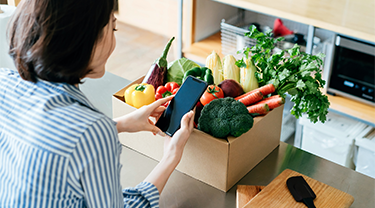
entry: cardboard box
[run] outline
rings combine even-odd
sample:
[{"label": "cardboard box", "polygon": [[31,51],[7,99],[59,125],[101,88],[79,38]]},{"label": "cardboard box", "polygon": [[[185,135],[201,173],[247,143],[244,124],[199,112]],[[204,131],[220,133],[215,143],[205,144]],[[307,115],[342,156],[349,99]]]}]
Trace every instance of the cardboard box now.
[{"label": "cardboard box", "polygon": [[[250,130],[239,137],[229,137],[226,139],[219,139],[196,129],[192,133],[187,143],[180,163],[176,169],[190,176],[221,190],[226,192],[279,145],[281,130],[283,106],[270,111],[266,116],[254,118],[254,125]],[[159,161],[161,160],[163,153],[164,138],[160,136],[155,136],[149,132],[140,132],[136,133],[123,133],[119,134],[120,142],[130,148]],[[113,116],[116,117],[127,114],[135,110],[135,108],[125,103],[123,95],[127,86],[113,95],[112,101],[113,107]],[[130,84],[141,83],[143,77]]]}]

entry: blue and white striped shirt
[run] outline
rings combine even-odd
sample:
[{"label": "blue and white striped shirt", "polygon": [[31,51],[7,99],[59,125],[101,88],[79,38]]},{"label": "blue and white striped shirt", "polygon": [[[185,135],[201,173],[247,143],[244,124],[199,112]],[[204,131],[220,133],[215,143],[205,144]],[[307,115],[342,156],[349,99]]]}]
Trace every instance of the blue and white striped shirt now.
[{"label": "blue and white striped shirt", "polygon": [[98,207],[102,208],[125,207],[159,207],[159,192],[155,186],[144,181],[135,187],[122,190],[120,182],[120,175],[121,165],[119,161],[121,150],[121,145],[119,141],[115,122],[100,112],[92,105],[78,88],[72,85],[60,83],[53,83],[41,80],[36,83],[25,81],[20,77],[17,71],[6,69],[0,69],[0,208],[13,207],[76,207]]}]

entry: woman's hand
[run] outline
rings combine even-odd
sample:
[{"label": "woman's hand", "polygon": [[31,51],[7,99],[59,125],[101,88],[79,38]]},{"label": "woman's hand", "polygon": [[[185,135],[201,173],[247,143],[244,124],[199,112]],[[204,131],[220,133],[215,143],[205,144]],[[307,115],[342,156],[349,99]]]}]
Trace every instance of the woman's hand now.
[{"label": "woman's hand", "polygon": [[183,150],[188,139],[194,127],[194,119],[195,109],[194,111],[190,111],[184,115],[182,119],[181,120],[181,128],[172,136],[174,137],[167,137],[165,138],[164,147],[164,158],[169,157],[175,159],[177,163],[179,162],[182,156]]},{"label": "woman's hand", "polygon": [[126,115],[114,119],[117,123],[116,127],[119,133],[122,132],[131,132],[146,131],[150,131],[155,134],[158,134],[165,137],[165,133],[161,131],[158,127],[156,127],[154,122],[149,118],[152,117],[157,121],[164,111],[165,107],[161,105],[171,100],[174,96],[170,96],[165,98],[160,99],[154,102],[149,105],[144,106]]}]

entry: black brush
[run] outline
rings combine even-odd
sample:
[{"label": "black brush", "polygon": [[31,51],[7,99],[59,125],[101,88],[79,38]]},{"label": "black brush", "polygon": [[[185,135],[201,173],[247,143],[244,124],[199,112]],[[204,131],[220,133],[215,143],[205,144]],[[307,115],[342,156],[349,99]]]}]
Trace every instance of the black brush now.
[{"label": "black brush", "polygon": [[315,193],[313,191],[302,176],[297,176],[288,178],[286,183],[289,190],[292,195],[297,202],[302,202],[309,208],[316,208],[313,201],[316,197]]}]

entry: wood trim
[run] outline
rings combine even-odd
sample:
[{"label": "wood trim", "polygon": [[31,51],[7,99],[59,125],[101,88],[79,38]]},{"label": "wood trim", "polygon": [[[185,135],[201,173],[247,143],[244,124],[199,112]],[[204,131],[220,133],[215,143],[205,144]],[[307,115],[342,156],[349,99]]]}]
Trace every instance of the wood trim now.
[{"label": "wood trim", "polygon": [[195,32],[196,22],[196,7],[197,5],[196,0],[192,0],[192,18],[191,33],[191,43],[194,43],[195,41],[195,34],[196,30]]},{"label": "wood trim", "polygon": [[194,35],[195,21],[195,17],[194,12],[195,14],[195,8],[196,0],[187,0],[189,1],[184,1],[183,6],[183,39],[182,37],[183,41],[182,51],[184,51],[184,48],[190,48],[191,46],[194,42]]}]

